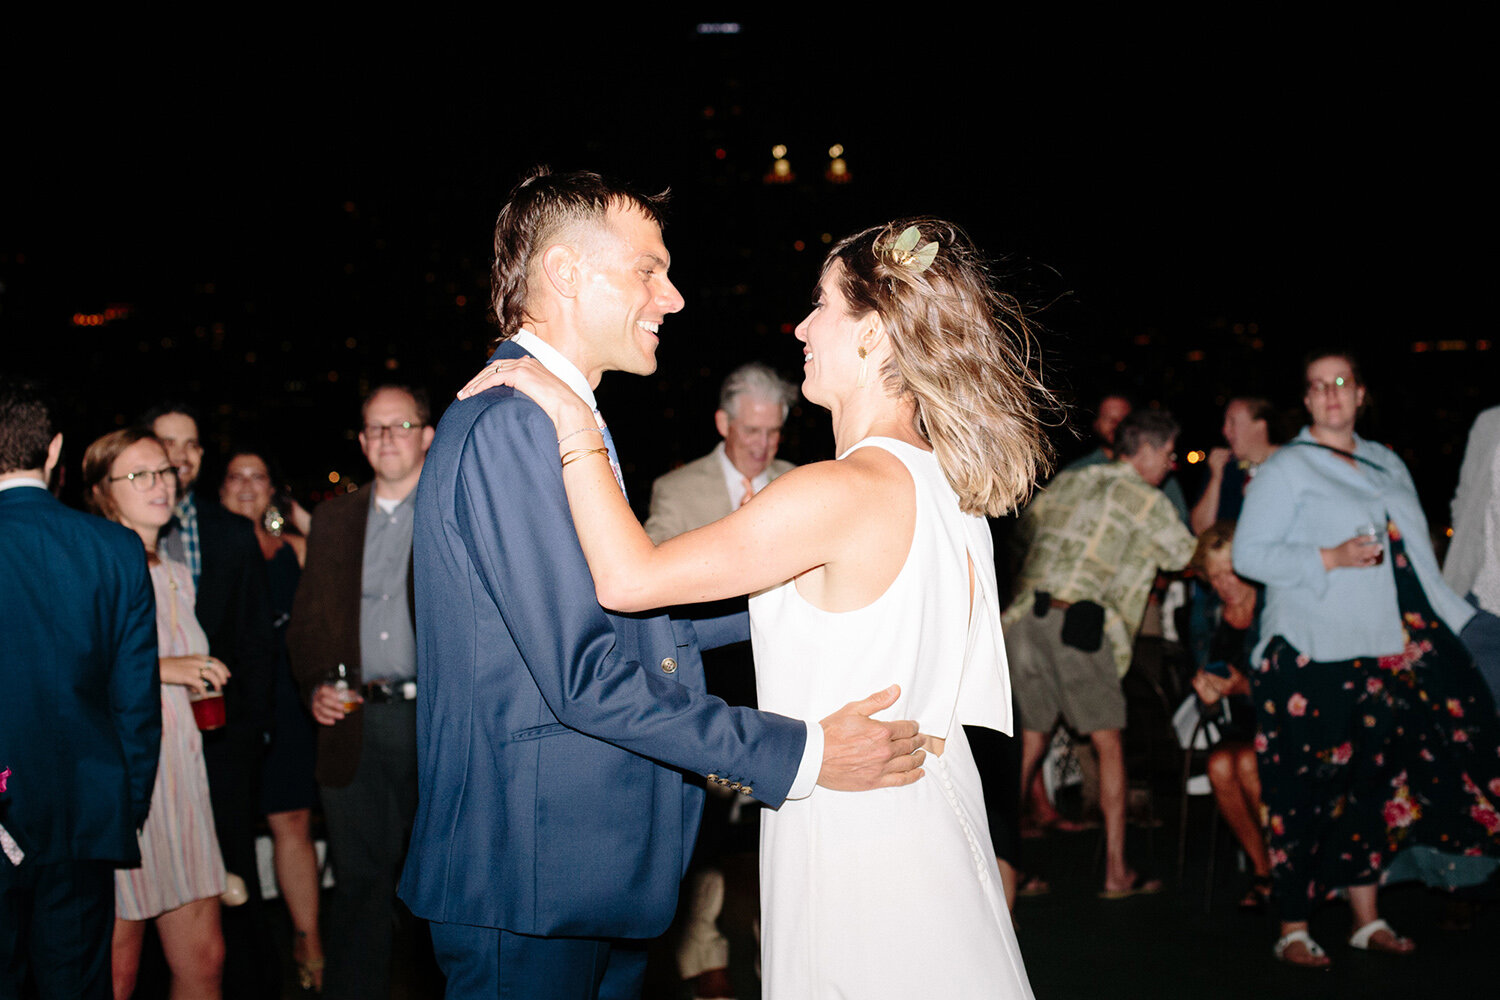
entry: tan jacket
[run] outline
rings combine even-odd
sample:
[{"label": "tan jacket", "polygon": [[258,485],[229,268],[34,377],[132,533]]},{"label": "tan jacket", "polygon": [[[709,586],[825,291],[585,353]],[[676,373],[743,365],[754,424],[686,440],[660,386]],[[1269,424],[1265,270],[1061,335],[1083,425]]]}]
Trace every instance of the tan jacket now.
[{"label": "tan jacket", "polygon": [[[667,539],[721,519],[732,512],[731,503],[717,449],[656,479],[653,484],[648,518],[644,529],[657,545]],[[769,478],[773,480],[795,467],[792,463],[777,459],[772,461],[767,469]]]}]

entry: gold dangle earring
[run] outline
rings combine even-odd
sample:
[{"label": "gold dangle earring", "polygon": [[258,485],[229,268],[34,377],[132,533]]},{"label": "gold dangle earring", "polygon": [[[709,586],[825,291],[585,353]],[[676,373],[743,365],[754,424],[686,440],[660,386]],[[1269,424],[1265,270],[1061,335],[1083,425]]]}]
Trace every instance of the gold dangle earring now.
[{"label": "gold dangle earring", "polygon": [[863,345],[856,350],[861,361],[858,371],[856,386],[861,388],[867,386],[867,367],[868,369],[867,357],[868,351]]}]

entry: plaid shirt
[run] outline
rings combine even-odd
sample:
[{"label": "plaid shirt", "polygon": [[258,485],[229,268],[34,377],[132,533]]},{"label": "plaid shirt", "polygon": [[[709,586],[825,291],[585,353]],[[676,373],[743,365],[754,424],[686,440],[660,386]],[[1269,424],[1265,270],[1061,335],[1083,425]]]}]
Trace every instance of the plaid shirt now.
[{"label": "plaid shirt", "polygon": [[171,554],[178,556],[188,567],[192,574],[195,590],[199,586],[202,569],[202,558],[198,516],[194,493],[189,491],[182,497],[174,511],[176,526],[172,531]]},{"label": "plaid shirt", "polygon": [[1160,570],[1175,571],[1187,565],[1196,543],[1162,491],[1145,482],[1131,465],[1122,461],[1062,472],[1034,501],[1021,518],[1020,529],[1029,549],[1016,583],[1016,597],[1001,619],[1007,627],[1033,611],[1036,591],[1045,591],[1062,602],[1094,601],[1105,608],[1104,635],[1109,639],[1120,676],[1129,669],[1135,637],[1156,575]]}]

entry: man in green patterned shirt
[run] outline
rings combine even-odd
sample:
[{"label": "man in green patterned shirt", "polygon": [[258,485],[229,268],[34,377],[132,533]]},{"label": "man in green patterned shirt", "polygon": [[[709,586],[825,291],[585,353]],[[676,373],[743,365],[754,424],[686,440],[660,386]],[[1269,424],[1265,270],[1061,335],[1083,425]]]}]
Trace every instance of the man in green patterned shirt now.
[{"label": "man in green patterned shirt", "polygon": [[1089,735],[1099,760],[1101,809],[1106,831],[1106,874],[1102,897],[1111,899],[1160,890],[1160,880],[1144,881],[1125,864],[1126,779],[1121,736],[1125,723],[1125,702],[1119,681],[1128,670],[1135,637],[1157,572],[1183,569],[1194,551],[1194,540],[1159,486],[1172,470],[1178,425],[1165,411],[1136,410],[1124,419],[1115,432],[1117,461],[1065,471],[1028,507],[1019,524],[1029,550],[1016,583],[1016,598],[1003,617],[1010,664],[1024,734],[1023,785],[1028,788],[1059,716],[1075,731]]}]

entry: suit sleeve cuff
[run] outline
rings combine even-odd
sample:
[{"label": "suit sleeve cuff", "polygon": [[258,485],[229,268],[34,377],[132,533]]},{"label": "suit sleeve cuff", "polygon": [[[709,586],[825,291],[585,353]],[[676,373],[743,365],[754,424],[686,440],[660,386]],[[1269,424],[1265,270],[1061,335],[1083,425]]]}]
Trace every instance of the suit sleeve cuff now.
[{"label": "suit sleeve cuff", "polygon": [[820,772],[824,749],[824,736],[820,723],[809,721],[805,723],[807,730],[807,737],[801,762],[794,781],[787,795],[789,800],[806,798],[813,792]]}]

